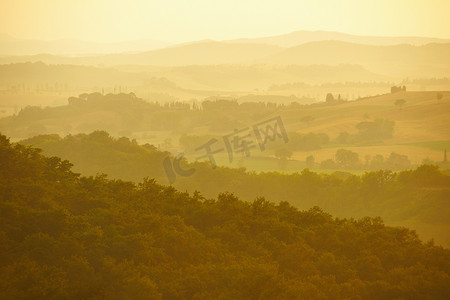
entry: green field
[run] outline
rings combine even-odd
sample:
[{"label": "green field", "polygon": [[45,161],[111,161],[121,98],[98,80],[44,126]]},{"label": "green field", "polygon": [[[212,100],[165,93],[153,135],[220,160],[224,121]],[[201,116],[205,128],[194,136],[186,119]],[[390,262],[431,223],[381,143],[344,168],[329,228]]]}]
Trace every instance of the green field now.
[{"label": "green field", "polygon": [[442,141],[432,141],[426,142],[408,143],[404,145],[409,145],[414,146],[421,147],[434,150],[441,151],[444,149],[450,150],[450,140],[446,140]]}]

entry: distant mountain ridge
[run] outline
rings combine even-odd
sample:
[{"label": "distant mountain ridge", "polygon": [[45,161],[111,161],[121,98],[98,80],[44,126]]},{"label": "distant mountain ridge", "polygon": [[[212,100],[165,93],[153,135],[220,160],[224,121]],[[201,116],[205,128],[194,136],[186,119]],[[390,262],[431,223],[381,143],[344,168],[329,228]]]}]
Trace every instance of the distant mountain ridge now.
[{"label": "distant mountain ridge", "polygon": [[[184,43],[172,43],[156,40],[141,40],[105,43],[84,41],[75,39],[39,40],[15,38],[5,34],[0,34],[0,55],[18,56],[44,54],[63,55],[77,55],[82,56],[100,54],[107,54],[129,52],[143,52],[161,49],[168,47],[173,48],[195,44],[201,44],[207,42],[215,42],[209,39]],[[408,44],[418,46],[433,43],[450,43],[450,39],[446,39],[427,37],[413,37],[403,36],[393,37],[353,35],[344,33],[328,31],[296,31],[291,33],[281,35],[255,38],[241,38],[229,40],[217,41],[220,42],[239,44],[263,44],[287,48],[313,42],[326,41],[338,41],[361,44],[385,46],[390,45]]]},{"label": "distant mountain ridge", "polygon": [[230,42],[237,43],[260,43],[274,45],[282,47],[292,47],[311,42],[326,41],[338,41],[370,45],[376,45],[383,46],[392,45],[407,44],[419,46],[431,43],[450,43],[450,39],[445,39],[425,37],[416,37],[400,36],[396,37],[370,36],[364,36],[347,34],[338,32],[324,31],[296,31],[288,34],[257,38],[245,38],[230,40]]},{"label": "distant mountain ridge", "polygon": [[76,55],[99,54],[131,52],[138,52],[145,51],[167,47],[172,44],[167,42],[155,40],[139,40],[119,42],[92,42],[73,39],[61,39],[45,41],[46,40],[21,39],[15,38],[4,34],[0,34],[0,55],[34,55],[44,53],[58,55]]},{"label": "distant mountain ridge", "polygon": [[368,70],[382,75],[413,76],[450,77],[450,43],[434,43],[421,46],[405,45],[376,46],[336,41],[327,41],[313,42],[293,47],[287,48],[264,44],[258,44],[205,41],[138,53],[129,53],[75,57],[60,56],[46,54],[31,56],[6,56],[0,57],[0,64],[41,61],[50,64],[94,65],[108,66],[131,65],[164,66],[185,66],[228,65],[239,64],[250,65],[254,64],[267,65],[338,65],[343,64],[360,65]]},{"label": "distant mountain ridge", "polygon": [[450,43],[436,43],[419,46],[408,45],[404,44],[400,45],[378,46],[352,43],[339,41],[321,41],[319,42],[313,42],[293,47],[288,48],[266,59],[265,62],[280,64],[303,64],[320,63],[324,64],[359,63],[361,64],[382,62],[387,63],[395,63],[406,62],[420,64],[450,65]]},{"label": "distant mountain ridge", "polygon": [[192,65],[238,64],[253,62],[275,54],[285,48],[275,46],[259,44],[245,44],[209,41],[203,41],[205,42],[191,43],[155,50],[136,53],[129,53],[98,55],[79,57],[72,57],[44,54],[29,56],[22,56],[0,57],[0,63],[5,63],[24,62],[28,61],[33,62],[41,61],[52,64],[91,64],[95,65],[99,64],[108,65],[136,64],[141,65],[173,66]]},{"label": "distant mountain ridge", "polygon": [[376,46],[359,44],[337,41],[322,41],[304,44],[294,47],[288,48],[265,59],[263,62],[267,64],[278,65],[294,65],[317,64],[335,65],[342,64],[357,64],[362,66],[373,72],[381,74],[388,74],[394,76],[427,76],[448,77],[450,74],[450,43],[434,43],[421,46],[405,45]]}]

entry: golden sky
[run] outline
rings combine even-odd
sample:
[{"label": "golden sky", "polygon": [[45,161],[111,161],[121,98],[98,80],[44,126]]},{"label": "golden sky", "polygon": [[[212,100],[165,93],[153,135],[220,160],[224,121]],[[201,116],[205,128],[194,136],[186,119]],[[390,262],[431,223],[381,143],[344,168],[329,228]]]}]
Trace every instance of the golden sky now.
[{"label": "golden sky", "polygon": [[219,40],[246,37],[255,37],[282,34],[298,30],[328,30],[361,35],[410,36],[422,36],[450,38],[449,14],[450,0],[340,0],[335,1],[317,0],[306,1],[292,0],[285,1],[261,0],[156,0],[0,0],[0,33],[22,38],[45,39],[73,38],[94,41],[116,41],[140,39],[152,39],[173,42],[182,42],[209,38]]}]

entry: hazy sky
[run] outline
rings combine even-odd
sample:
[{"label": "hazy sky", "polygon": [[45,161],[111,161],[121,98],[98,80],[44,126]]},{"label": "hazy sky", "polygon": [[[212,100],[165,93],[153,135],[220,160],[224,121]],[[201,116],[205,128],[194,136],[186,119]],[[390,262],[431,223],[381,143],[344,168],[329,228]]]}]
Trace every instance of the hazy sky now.
[{"label": "hazy sky", "polygon": [[134,0],[0,0],[0,32],[22,38],[45,39],[72,38],[95,41],[115,41],[139,39],[152,39],[176,42],[196,40],[209,38],[218,40],[245,37],[255,37],[281,34],[299,30],[326,30],[365,35],[400,35],[450,38],[449,14],[450,0],[339,0],[335,1],[317,0],[306,1],[296,0],[238,0]]}]

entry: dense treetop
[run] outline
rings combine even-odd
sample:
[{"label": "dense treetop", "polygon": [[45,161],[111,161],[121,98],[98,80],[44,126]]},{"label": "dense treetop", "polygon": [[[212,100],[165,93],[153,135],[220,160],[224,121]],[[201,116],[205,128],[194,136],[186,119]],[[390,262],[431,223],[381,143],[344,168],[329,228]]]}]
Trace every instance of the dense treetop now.
[{"label": "dense treetop", "polygon": [[[293,174],[284,174],[277,172],[268,172],[258,173],[247,171],[243,168],[237,169],[222,167],[214,168],[206,162],[196,162],[192,163],[182,162],[182,168],[187,169],[194,168],[196,172],[186,177],[177,175],[173,186],[179,190],[192,193],[198,189],[205,197],[212,198],[225,191],[231,192],[241,199],[247,201],[253,201],[256,196],[265,197],[274,202],[286,201],[298,208],[303,209],[318,206],[338,217],[347,217],[382,216],[386,222],[411,226],[412,222],[424,227],[435,226],[432,234],[424,235],[427,240],[433,237],[441,244],[450,246],[450,241],[444,227],[449,226],[450,212],[446,209],[450,195],[450,176],[433,165],[424,165],[414,170],[395,172],[387,170],[372,171],[359,176],[341,172],[330,174],[319,174],[305,169]],[[108,174],[109,178],[141,182],[144,177],[154,178],[158,183],[169,184],[163,165],[163,160],[168,157],[174,162],[170,153],[157,150],[154,146],[148,144],[140,145],[127,138],[113,138],[108,133],[96,131],[90,134],[69,135],[63,138],[56,135],[41,135],[19,142],[24,145],[33,145],[44,150],[45,155],[61,157],[70,161],[75,165],[73,170],[86,176],[95,176],[98,172]]]},{"label": "dense treetop", "polygon": [[[214,199],[204,197],[198,191],[191,195],[146,179],[138,183],[109,179],[104,175],[83,177],[73,172],[69,162],[56,157],[44,157],[37,149],[17,144],[13,146],[5,136],[0,137],[0,297],[6,299],[18,298],[37,299],[59,298],[70,299],[336,299],[448,299],[450,292],[450,250],[420,241],[414,232],[405,228],[385,226],[380,218],[345,219],[335,218],[317,207],[302,212],[284,200],[276,204],[261,197],[249,202],[241,200],[232,194],[224,192]],[[382,186],[393,177],[384,173],[382,182],[377,172],[366,176]],[[419,180],[417,172],[403,174],[401,180]],[[305,173],[295,180],[318,179],[315,174]]]}]

